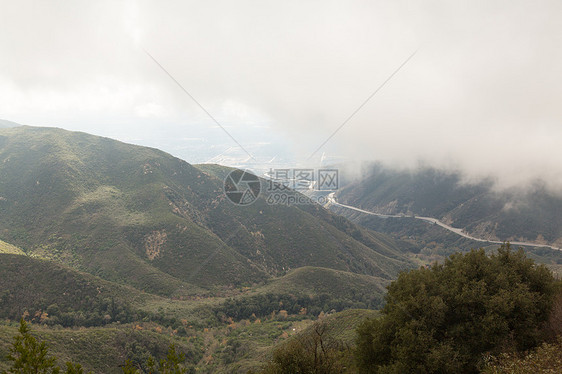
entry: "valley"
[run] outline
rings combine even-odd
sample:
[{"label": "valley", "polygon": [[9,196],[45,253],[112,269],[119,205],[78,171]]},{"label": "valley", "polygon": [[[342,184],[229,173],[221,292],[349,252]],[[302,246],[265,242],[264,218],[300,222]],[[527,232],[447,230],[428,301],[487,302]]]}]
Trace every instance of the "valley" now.
[{"label": "valley", "polygon": [[[156,149],[122,143],[114,140],[60,129],[20,126],[0,129],[0,312],[0,356],[6,357],[20,318],[30,322],[35,334],[49,344],[61,367],[65,361],[80,362],[86,370],[96,373],[119,373],[126,359],[142,371],[149,357],[163,357],[172,343],[186,356],[186,370],[205,373],[244,373],[261,368],[275,349],[281,349],[297,339],[309,339],[319,327],[328,331],[325,339],[341,341],[350,351],[355,345],[355,329],[366,319],[385,309],[387,288],[400,274],[441,261],[456,251],[466,251],[485,243],[491,254],[500,242],[481,239],[437,219],[404,212],[377,213],[340,202],[330,193],[328,210],[310,200],[304,205],[269,204],[265,193],[249,206],[237,206],[225,198],[222,182],[233,169],[213,164],[192,165]],[[533,245],[526,250],[531,258],[554,269],[561,264],[560,250],[549,244]],[[351,200],[353,183],[342,189],[343,199]],[[8,368],[8,362],[0,359],[0,370]],[[100,353],[93,356],[84,353],[90,349]],[[310,198],[299,195],[300,202]],[[270,182],[261,178],[262,186]],[[290,189],[287,194],[300,194]]]},{"label": "valley", "polygon": [[[348,309],[379,309],[384,303],[385,286],[402,270],[415,267],[391,237],[358,226],[314,204],[299,206],[274,206],[266,204],[264,196],[249,207],[238,207],[224,199],[222,181],[230,169],[217,165],[192,165],[157,150],[61,129],[20,126],[0,130],[0,241],[0,314],[6,329],[0,354],[4,357],[15,323],[21,317],[42,327],[37,332],[49,342],[59,357],[80,361],[93,372],[118,372],[120,368],[102,369],[102,361],[93,361],[59,342],[65,336],[93,345],[104,335],[112,343],[106,347],[109,363],[131,357],[139,362],[149,354],[158,355],[166,344],[177,342],[188,355],[192,366],[209,373],[230,370],[246,361],[258,366],[257,358],[265,348],[297,332],[322,314],[336,313]],[[252,336],[262,336],[260,346],[237,358],[225,359],[222,351],[237,344],[228,340],[243,331]],[[6,361],[0,361],[0,369],[7,366]]]}]

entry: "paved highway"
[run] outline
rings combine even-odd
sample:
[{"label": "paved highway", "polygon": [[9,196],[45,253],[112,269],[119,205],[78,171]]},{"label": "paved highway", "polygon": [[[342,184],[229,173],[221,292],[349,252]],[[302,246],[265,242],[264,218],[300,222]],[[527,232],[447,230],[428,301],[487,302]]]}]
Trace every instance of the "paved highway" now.
[{"label": "paved highway", "polygon": [[[503,244],[503,241],[488,240],[474,237],[466,233],[460,228],[456,228],[446,224],[432,217],[413,216],[413,218],[436,224],[458,235],[475,241],[496,244]],[[328,205],[332,204],[338,206],[367,214],[385,218],[397,218],[412,217],[404,215],[392,215],[375,213],[351,206],[339,203],[337,201],[334,193],[330,193],[328,196]],[[559,248],[554,246],[529,242],[524,242],[512,241],[511,244],[518,246],[525,246],[547,248],[555,250],[562,250]]]}]

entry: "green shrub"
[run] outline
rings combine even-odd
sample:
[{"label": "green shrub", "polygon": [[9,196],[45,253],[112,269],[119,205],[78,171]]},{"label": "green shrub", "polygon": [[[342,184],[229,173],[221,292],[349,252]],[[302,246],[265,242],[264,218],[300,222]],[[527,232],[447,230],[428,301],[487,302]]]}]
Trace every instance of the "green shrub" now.
[{"label": "green shrub", "polygon": [[476,373],[482,364],[483,354],[487,352],[496,353],[506,349],[523,351],[536,346],[543,339],[542,328],[547,320],[553,303],[555,282],[551,272],[543,265],[537,267],[532,260],[526,258],[523,251],[513,252],[508,244],[498,249],[496,254],[487,256],[483,250],[474,250],[466,254],[454,254],[443,264],[403,273],[388,287],[387,304],[383,309],[381,318],[367,321],[358,328],[357,348],[356,357],[363,372],[384,373],[423,372],[427,373],[448,372]]}]

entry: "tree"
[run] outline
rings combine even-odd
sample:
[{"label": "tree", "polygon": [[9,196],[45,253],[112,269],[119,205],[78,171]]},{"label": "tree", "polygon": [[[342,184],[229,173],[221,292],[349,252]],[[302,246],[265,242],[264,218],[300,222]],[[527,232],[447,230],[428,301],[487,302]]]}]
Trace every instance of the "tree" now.
[{"label": "tree", "polygon": [[7,359],[13,362],[11,367],[8,371],[8,373],[26,374],[30,373],[39,374],[59,373],[61,369],[55,366],[56,358],[48,356],[48,350],[45,342],[40,343],[30,334],[30,330],[25,320],[21,318],[19,330],[20,335],[16,336]]},{"label": "tree", "polygon": [[[149,373],[172,374],[187,374],[187,369],[181,366],[185,360],[185,353],[178,353],[174,344],[170,344],[166,358],[161,360],[157,366],[156,363],[152,357],[148,359],[146,364]],[[139,371],[129,359],[122,368],[123,374],[139,374]]]},{"label": "tree", "polygon": [[328,374],[345,373],[349,365],[346,364],[345,356],[349,356],[349,349],[340,342],[327,336],[328,325],[324,321],[319,321],[314,324],[311,329],[293,338],[275,350],[271,360],[259,373],[264,374],[282,374],[287,373],[310,374]]},{"label": "tree", "polygon": [[65,374],[83,374],[84,372],[80,364],[74,364],[70,362],[68,362],[67,361],[66,366]]},{"label": "tree", "polygon": [[[61,369],[55,365],[56,361],[56,357],[50,357],[48,353],[48,348],[45,342],[38,342],[36,338],[32,336],[26,321],[22,318],[20,321],[19,335],[14,337],[14,341],[10,349],[10,353],[7,358],[13,363],[6,373],[21,374],[57,374],[61,373]],[[68,362],[66,364],[65,374],[84,374],[81,365]]]},{"label": "tree", "polygon": [[187,369],[183,368],[180,366],[185,360],[185,354],[177,352],[174,344],[171,344],[168,351],[167,356],[165,360],[161,360],[159,366],[159,372],[163,374],[183,374],[187,373]]},{"label": "tree", "polygon": [[139,374],[139,370],[135,367],[131,360],[126,360],[125,364],[122,368],[122,370],[123,374]]},{"label": "tree", "polygon": [[383,373],[423,372],[427,373],[450,372],[475,373],[483,364],[483,353],[494,354],[507,349],[523,351],[535,346],[542,341],[541,329],[548,318],[554,295],[554,279],[551,272],[543,265],[538,266],[521,251],[513,252],[508,243],[500,247],[495,255],[487,256],[482,248],[465,254],[454,254],[442,264],[434,264],[430,269],[424,268],[403,273],[388,288],[386,303],[380,318],[364,322],[358,329],[356,359],[363,372]]}]

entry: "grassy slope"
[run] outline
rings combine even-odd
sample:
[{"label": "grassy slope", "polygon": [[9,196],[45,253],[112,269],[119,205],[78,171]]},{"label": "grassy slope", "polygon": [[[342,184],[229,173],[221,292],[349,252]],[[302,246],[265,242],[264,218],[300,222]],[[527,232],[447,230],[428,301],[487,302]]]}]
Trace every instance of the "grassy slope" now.
[{"label": "grassy slope", "polygon": [[[0,289],[11,290],[11,295],[17,302],[9,305],[19,305],[33,316],[37,310],[29,305],[50,304],[56,303],[60,310],[72,310],[87,314],[90,310],[87,300],[115,298],[120,305],[127,304],[134,311],[143,310],[184,320],[183,326],[194,325],[183,338],[174,334],[171,329],[150,323],[140,323],[142,330],[133,329],[138,323],[120,326],[114,323],[104,327],[73,329],[50,328],[33,324],[33,330],[50,344],[51,350],[61,361],[70,360],[76,361],[97,372],[118,372],[117,368],[127,358],[133,358],[149,351],[154,355],[161,354],[169,342],[174,341],[191,353],[202,373],[227,372],[258,367],[271,346],[304,329],[311,320],[267,318],[260,322],[237,321],[227,325],[215,325],[206,329],[199,327],[212,310],[212,306],[221,302],[221,298],[194,300],[168,300],[136,291],[132,288],[111,283],[85,273],[80,273],[50,261],[31,258],[26,256],[5,254],[0,256],[0,272],[4,275]],[[306,267],[292,271],[267,285],[238,296],[242,298],[253,294],[276,293],[308,294],[312,296],[331,291],[334,298],[352,297],[351,293],[363,291],[368,293],[380,291],[386,280],[333,270]],[[4,354],[16,330],[15,324],[0,324],[0,354]],[[338,322],[340,332],[344,333],[354,318]],[[353,316],[360,312],[348,311],[342,315]],[[0,359],[0,369],[7,364]],[[279,305],[277,311],[285,307]]]},{"label": "grassy slope", "polygon": [[[29,252],[59,260],[74,267],[111,280],[123,281],[151,292],[170,294],[181,288],[181,280],[201,285],[226,284],[265,278],[261,272],[251,267],[245,259],[190,217],[189,206],[180,210],[172,205],[168,195],[176,189],[194,200],[206,200],[206,196],[201,196],[200,190],[206,193],[216,187],[212,181],[199,181],[203,174],[188,164],[157,150],[134,146],[103,138],[60,130],[20,127],[0,131],[0,157],[5,160],[0,170],[0,195],[5,198],[0,203],[5,214],[0,217],[1,236]],[[146,248],[151,245],[158,254],[152,261],[148,259]],[[202,268],[198,265],[212,254],[214,260]],[[199,277],[191,276],[197,270]],[[158,235],[165,238],[159,242]]]},{"label": "grassy slope", "polygon": [[[378,311],[359,309],[352,309],[329,315],[323,318],[322,320],[327,326],[327,337],[342,341],[350,346],[354,346],[356,337],[355,330],[359,324],[369,318],[374,318],[378,316]],[[311,332],[311,326],[302,332],[306,334]]]},{"label": "grassy slope", "polygon": [[381,297],[385,292],[386,286],[389,282],[388,280],[381,278],[324,268],[308,267],[302,267],[292,271],[283,277],[276,279],[268,284],[256,290],[261,293],[274,292],[294,294],[303,294],[311,296],[322,294],[329,294],[335,298],[350,298],[353,296],[359,299],[361,294],[365,293],[371,296],[377,295]]},{"label": "grassy slope", "polygon": [[[228,205],[225,210],[218,209],[210,213],[213,218],[211,222],[218,222],[213,226],[215,233],[229,232],[228,242],[241,253],[270,273],[279,275],[288,270],[304,266],[326,267],[340,270],[389,278],[394,278],[398,271],[411,267],[410,263],[401,255],[401,250],[393,240],[385,235],[363,229],[341,217],[335,215],[315,204],[294,205],[290,206],[267,204],[267,181],[262,180],[262,198],[241,210]],[[212,176],[222,181],[233,168],[205,164],[196,166]],[[220,217],[225,215],[237,217],[238,224],[230,230],[220,225]],[[287,192],[295,194],[299,192]]]},{"label": "grassy slope", "polygon": [[[68,361],[80,363],[86,371],[103,374],[118,373],[122,372],[120,368],[128,357],[143,363],[149,353],[159,359],[165,358],[169,344],[174,343],[178,350],[186,354],[187,362],[197,363],[203,354],[200,346],[196,346],[185,338],[171,337],[169,331],[152,330],[148,329],[138,330],[132,325],[115,326],[99,328],[90,328],[77,330],[65,329],[52,329],[32,324],[32,334],[48,344],[50,355],[57,357],[57,362],[61,366]],[[17,330],[17,323],[0,322],[0,370],[9,368],[9,363],[5,359]]]},{"label": "grassy slope", "polygon": [[373,310],[353,309],[341,312],[330,314],[315,322],[307,321],[304,323],[294,325],[294,330],[290,329],[283,339],[277,339],[275,343],[269,347],[256,350],[256,354],[245,358],[231,366],[237,369],[239,373],[244,373],[250,370],[258,370],[271,357],[271,353],[276,349],[282,346],[292,339],[305,337],[314,333],[314,324],[320,322],[326,324],[326,329],[323,338],[327,341],[335,340],[350,348],[355,346],[355,340],[356,336],[355,331],[359,324],[368,318],[375,318],[379,313]]},{"label": "grassy slope", "polygon": [[145,291],[166,295],[183,295],[186,283],[207,287],[253,284],[296,267],[312,265],[391,278],[411,264],[401,256],[391,240],[356,240],[350,236],[349,228],[338,226],[335,216],[318,206],[292,207],[268,206],[263,199],[248,207],[238,207],[225,200],[222,190],[222,180],[165,153],[154,149],[130,145],[100,137],[57,129],[22,127],[0,130],[0,207],[4,213],[0,218],[0,238],[36,255],[56,260],[111,281],[123,282]]},{"label": "grassy slope", "polygon": [[24,252],[19,248],[8,243],[1,241],[0,242],[0,254],[24,254]]}]

